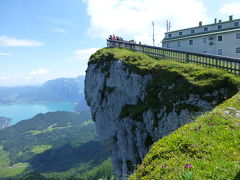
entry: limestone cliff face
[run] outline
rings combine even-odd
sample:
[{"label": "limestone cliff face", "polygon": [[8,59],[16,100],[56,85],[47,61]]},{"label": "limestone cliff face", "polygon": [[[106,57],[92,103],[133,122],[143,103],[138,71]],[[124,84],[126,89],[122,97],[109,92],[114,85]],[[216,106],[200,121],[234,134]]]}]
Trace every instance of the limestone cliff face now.
[{"label": "limestone cliff face", "polygon": [[[88,105],[90,106],[93,118],[97,126],[97,131],[102,141],[109,150],[111,154],[114,168],[117,179],[126,179],[127,175],[131,174],[136,166],[142,161],[152,144],[157,140],[169,134],[181,126],[193,120],[194,117],[210,109],[220,101],[219,97],[225,96],[226,92],[224,88],[218,89],[201,95],[192,93],[185,97],[173,101],[170,97],[166,97],[166,92],[178,87],[179,84],[174,82],[162,84],[162,89],[159,90],[155,99],[157,103],[154,109],[148,107],[148,105],[143,105],[149,95],[149,84],[154,81],[154,74],[150,72],[142,74],[137,73],[133,71],[126,65],[122,59],[115,59],[109,61],[102,59],[100,63],[95,62],[90,63],[86,72],[85,87],[85,95]],[[178,98],[178,93],[174,95]],[[170,101],[166,103],[166,98]],[[205,101],[206,98],[211,100]]]}]

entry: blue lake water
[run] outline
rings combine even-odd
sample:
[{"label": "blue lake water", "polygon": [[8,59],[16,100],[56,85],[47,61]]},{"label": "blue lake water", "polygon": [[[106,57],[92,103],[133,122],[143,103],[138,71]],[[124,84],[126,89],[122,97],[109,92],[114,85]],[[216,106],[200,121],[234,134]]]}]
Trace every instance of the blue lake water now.
[{"label": "blue lake water", "polygon": [[74,103],[70,102],[50,102],[46,103],[39,103],[19,104],[9,104],[11,105],[4,104],[0,104],[0,116],[8,117],[12,119],[12,125],[15,124],[20,121],[23,120],[31,118],[40,113],[54,112],[57,111],[73,111],[74,105]]}]

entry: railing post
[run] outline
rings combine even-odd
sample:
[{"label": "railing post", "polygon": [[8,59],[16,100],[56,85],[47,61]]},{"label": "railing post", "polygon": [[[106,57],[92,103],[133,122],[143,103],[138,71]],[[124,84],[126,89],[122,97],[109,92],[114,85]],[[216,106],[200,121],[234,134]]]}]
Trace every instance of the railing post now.
[{"label": "railing post", "polygon": [[162,50],[162,59],[165,59],[165,50]]},{"label": "railing post", "polygon": [[185,56],[186,60],[186,63],[189,63],[189,54],[186,54],[186,58]]}]

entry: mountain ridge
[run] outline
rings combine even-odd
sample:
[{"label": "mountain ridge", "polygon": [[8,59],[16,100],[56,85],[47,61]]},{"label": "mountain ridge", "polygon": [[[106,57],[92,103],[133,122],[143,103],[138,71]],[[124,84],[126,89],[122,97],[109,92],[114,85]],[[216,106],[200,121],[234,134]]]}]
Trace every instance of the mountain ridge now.
[{"label": "mountain ridge", "polygon": [[31,103],[52,102],[73,102],[75,103],[74,110],[76,112],[80,112],[84,110],[88,110],[89,108],[86,104],[85,98],[84,95],[84,82],[85,76],[79,76],[76,78],[59,78],[52,80],[50,80],[46,82],[40,86],[35,86],[13,87],[0,87],[0,103],[3,104],[18,104]]},{"label": "mountain ridge", "polygon": [[70,101],[74,102],[80,98],[83,99],[84,84],[84,80],[85,76],[79,76],[76,78],[59,78],[52,80],[47,81],[40,86],[35,86],[13,87],[0,87],[0,102],[3,103],[17,103],[21,102],[52,101]]}]

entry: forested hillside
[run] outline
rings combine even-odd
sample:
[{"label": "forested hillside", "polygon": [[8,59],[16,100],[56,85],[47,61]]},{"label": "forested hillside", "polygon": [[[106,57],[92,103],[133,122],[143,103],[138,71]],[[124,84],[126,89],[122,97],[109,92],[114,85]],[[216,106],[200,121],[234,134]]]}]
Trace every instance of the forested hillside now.
[{"label": "forested hillside", "polygon": [[50,178],[60,178],[93,179],[103,177],[112,177],[112,172],[111,163],[108,152],[104,148],[100,142],[98,141],[94,122],[91,120],[90,111],[85,111],[80,114],[76,114],[68,112],[53,112],[45,114],[39,114],[32,118],[31,119],[22,121],[15,125],[0,131],[0,176],[2,179],[11,177],[24,178],[23,179],[35,176],[39,176],[41,179]]}]

